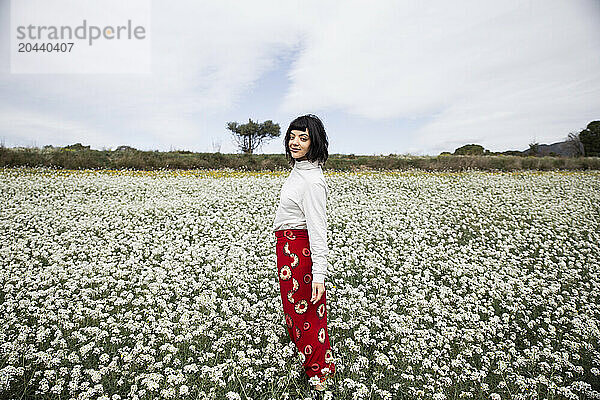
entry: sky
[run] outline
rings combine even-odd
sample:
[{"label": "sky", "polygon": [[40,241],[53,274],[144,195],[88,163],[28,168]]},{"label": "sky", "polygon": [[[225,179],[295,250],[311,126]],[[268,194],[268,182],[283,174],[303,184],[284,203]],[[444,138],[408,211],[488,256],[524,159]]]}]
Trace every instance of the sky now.
[{"label": "sky", "polygon": [[151,74],[19,74],[10,72],[10,0],[0,1],[0,75],[0,141],[6,146],[62,146],[79,142],[94,149],[112,149],[124,144],[143,150],[183,150],[230,153],[239,152],[226,123],[271,120],[280,125],[282,136],[264,143],[257,153],[284,153],[283,136],[293,118],[310,112],[321,117],[329,139],[329,154],[392,154],[435,155],[474,142],[491,151],[526,150],[532,142],[548,144],[565,140],[569,133],[582,131],[590,121],[600,120],[600,0],[490,1],[310,1],[151,1]]}]

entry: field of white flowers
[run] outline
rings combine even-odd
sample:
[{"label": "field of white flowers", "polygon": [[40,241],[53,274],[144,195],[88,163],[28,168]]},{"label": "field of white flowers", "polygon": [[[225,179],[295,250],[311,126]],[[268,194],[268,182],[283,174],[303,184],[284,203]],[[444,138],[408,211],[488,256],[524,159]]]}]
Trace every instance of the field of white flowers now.
[{"label": "field of white flowers", "polygon": [[[285,173],[248,173],[228,171],[118,172],[6,169],[0,172],[0,398],[81,399],[304,399],[311,392],[285,328],[276,270],[275,239],[271,227]],[[600,172],[431,173],[415,172],[325,173],[331,194],[328,198],[330,279],[326,280],[329,332],[337,368],[331,393],[335,399],[600,399]]]}]

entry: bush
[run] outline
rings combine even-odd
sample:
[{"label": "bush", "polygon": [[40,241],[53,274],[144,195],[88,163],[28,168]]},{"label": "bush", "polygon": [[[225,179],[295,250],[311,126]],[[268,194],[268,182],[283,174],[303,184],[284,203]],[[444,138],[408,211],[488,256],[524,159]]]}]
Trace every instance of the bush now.
[{"label": "bush", "polygon": [[[0,166],[7,167],[18,166],[41,167],[45,166],[69,169],[124,169],[145,170],[168,169],[209,169],[228,168],[240,170],[288,170],[289,166],[284,154],[239,154],[175,152],[141,151],[128,146],[120,146],[115,150],[92,150],[84,146],[78,150],[62,148],[49,148],[45,146],[43,149],[29,148],[0,148]],[[437,156],[362,156],[333,154],[322,168],[326,170],[361,170],[365,169],[394,170],[420,169],[434,171],[461,171],[471,169],[506,171],[528,169],[539,170],[562,169],[600,169],[600,157],[546,157],[501,155],[461,155],[441,154]]]}]

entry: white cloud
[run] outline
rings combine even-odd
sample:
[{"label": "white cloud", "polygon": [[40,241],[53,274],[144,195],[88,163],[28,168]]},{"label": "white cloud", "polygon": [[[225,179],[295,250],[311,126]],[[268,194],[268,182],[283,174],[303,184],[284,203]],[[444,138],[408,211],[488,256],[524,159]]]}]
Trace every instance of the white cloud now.
[{"label": "white cloud", "polygon": [[47,144],[61,145],[72,144],[78,142],[82,142],[82,136],[85,140],[84,145],[90,145],[94,148],[108,147],[106,143],[105,133],[97,130],[93,127],[79,121],[67,120],[61,118],[53,114],[41,113],[36,113],[25,110],[3,107],[0,111],[0,125],[3,129],[3,134],[6,134],[13,143],[18,146],[34,146],[41,147]]},{"label": "white cloud", "polygon": [[429,117],[431,122],[419,129],[411,151],[430,151],[434,153],[447,149],[447,143],[463,144],[466,139],[474,138],[497,150],[523,145],[536,136],[541,142],[563,136],[595,117],[600,106],[600,28],[598,24],[599,6],[591,2],[537,1],[517,1],[407,2],[385,1],[375,2],[353,1],[331,18],[323,29],[312,33],[307,47],[291,73],[292,85],[282,109],[291,110],[309,106],[327,109],[339,109],[371,119]]},{"label": "white cloud", "polygon": [[[204,2],[171,1],[152,3],[152,75],[75,75],[15,75],[3,74],[0,78],[0,85],[6,88],[0,102],[0,107],[6,108],[20,104],[35,113],[42,105],[47,112],[63,104],[61,116],[74,122],[88,123],[89,113],[80,111],[81,105],[96,118],[102,118],[119,132],[144,131],[149,142],[163,145],[174,142],[184,145],[203,135],[208,144],[207,135],[213,133],[200,131],[211,114],[231,108],[262,74],[272,68],[280,50],[295,47],[300,40],[302,21],[307,18],[310,6],[316,3],[258,1],[250,3],[241,3],[232,1]],[[22,127],[17,133],[26,139],[32,130]],[[109,142],[112,132],[108,131],[104,134]]]},{"label": "white cloud", "polygon": [[[399,118],[421,118],[429,121],[412,134],[410,151],[435,153],[474,140],[492,150],[523,149],[534,138],[543,143],[555,140],[599,117],[600,101],[600,34],[598,2],[592,1],[508,1],[416,2],[380,1],[355,1],[339,2],[294,1],[214,2],[173,1],[152,3],[153,75],[0,75],[2,123],[0,134],[18,135],[25,141],[44,123],[49,123],[46,137],[63,132],[89,131],[93,137],[73,136],[73,140],[108,146],[120,144],[134,137],[155,148],[168,146],[196,148],[199,141],[206,150],[215,134],[207,130],[212,114],[231,111],[262,74],[272,69],[281,52],[296,51],[289,76],[292,82],[278,113],[295,116],[300,110],[314,110],[327,117],[327,111],[337,110],[375,121]],[[368,138],[377,141],[377,131]],[[12,114],[15,108],[23,113]]]}]

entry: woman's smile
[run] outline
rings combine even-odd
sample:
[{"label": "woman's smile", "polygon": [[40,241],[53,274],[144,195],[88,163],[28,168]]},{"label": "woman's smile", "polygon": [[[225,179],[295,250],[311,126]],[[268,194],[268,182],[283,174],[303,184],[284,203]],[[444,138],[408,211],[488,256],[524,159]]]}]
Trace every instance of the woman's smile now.
[{"label": "woman's smile", "polygon": [[291,131],[289,140],[288,145],[293,158],[299,161],[304,159],[309,150],[311,142],[307,127],[306,131],[296,130]]}]

